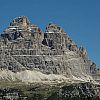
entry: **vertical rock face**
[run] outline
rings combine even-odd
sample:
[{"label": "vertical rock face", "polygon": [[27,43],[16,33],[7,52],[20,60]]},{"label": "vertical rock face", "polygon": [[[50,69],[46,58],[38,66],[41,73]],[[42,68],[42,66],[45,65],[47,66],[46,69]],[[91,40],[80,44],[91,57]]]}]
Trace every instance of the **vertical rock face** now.
[{"label": "vertical rock face", "polygon": [[30,23],[27,17],[23,16],[16,18],[10,23],[10,26],[19,26],[21,28],[27,28],[30,24]]},{"label": "vertical rock face", "polygon": [[56,74],[63,75],[69,78],[75,79],[77,80],[88,81],[92,80],[91,76],[92,74],[97,72],[95,64],[90,61],[87,57],[87,54],[86,49],[85,49],[82,47],[78,48],[76,44],[73,41],[64,31],[61,27],[55,24],[50,23],[46,28],[46,31],[44,32],[37,26],[30,23],[27,17],[23,16],[21,17],[15,18],[10,24],[10,26],[1,34],[0,43],[0,68],[3,69],[11,70],[13,72],[17,72],[25,70],[37,70],[43,73],[44,74]]},{"label": "vertical rock face", "polygon": [[47,43],[46,43],[48,46],[53,48],[54,49],[60,49],[61,50],[62,49],[66,49],[67,48],[73,51],[77,51],[78,48],[77,47],[75,44],[64,31],[61,27],[55,24],[50,24],[46,27],[45,38],[44,38],[46,42],[47,39]]},{"label": "vertical rock face", "polygon": [[91,67],[90,65],[90,72],[95,80],[100,83],[100,68],[97,68],[95,63],[92,63]]},{"label": "vertical rock face", "polygon": [[6,44],[8,48],[16,49],[21,48],[27,48],[25,49],[30,48],[32,48],[36,46],[36,47],[39,46],[40,43],[42,42],[44,35],[39,27],[35,25],[30,24],[30,23],[27,17],[23,16],[21,17],[15,18],[10,24],[10,25],[1,35],[1,40],[2,38],[1,43],[2,46],[2,40],[5,44],[5,46]]}]

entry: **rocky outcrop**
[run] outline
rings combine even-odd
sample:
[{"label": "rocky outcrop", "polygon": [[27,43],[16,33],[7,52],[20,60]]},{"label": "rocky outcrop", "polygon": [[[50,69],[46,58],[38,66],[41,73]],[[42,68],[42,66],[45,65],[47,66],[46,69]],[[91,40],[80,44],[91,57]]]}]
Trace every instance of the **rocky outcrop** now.
[{"label": "rocky outcrop", "polygon": [[15,18],[12,22],[11,22],[9,27],[1,34],[0,41],[0,66],[1,70],[9,70],[13,73],[21,72],[26,70],[37,71],[47,75],[47,74],[51,74],[62,75],[67,78],[80,80],[81,81],[94,81],[92,77],[93,75],[91,74],[95,73],[95,64],[91,63],[92,61],[89,60],[87,56],[87,50],[82,47],[78,48],[78,47],[73,41],[61,27],[55,24],[50,23],[46,28],[46,31],[44,32],[37,26],[30,23],[30,22],[27,17],[23,16]]},{"label": "rocky outcrop", "polygon": [[91,68],[92,72],[91,71],[92,76],[96,81],[100,83],[100,68],[97,68],[95,64],[93,63],[90,68]]},{"label": "rocky outcrop", "polygon": [[81,83],[79,84],[74,84],[67,86],[65,86],[61,88],[56,92],[49,97],[48,100],[100,100],[100,86],[98,85],[96,85],[88,83]]},{"label": "rocky outcrop", "polygon": [[100,100],[100,85],[88,83],[74,83],[70,85],[66,84],[65,85],[63,84],[54,85],[44,84],[36,84],[30,85],[32,84],[25,85],[25,84],[23,85],[19,84],[21,85],[16,84],[15,87],[13,83],[13,87],[9,87],[1,88],[0,91],[0,99],[3,100]]}]

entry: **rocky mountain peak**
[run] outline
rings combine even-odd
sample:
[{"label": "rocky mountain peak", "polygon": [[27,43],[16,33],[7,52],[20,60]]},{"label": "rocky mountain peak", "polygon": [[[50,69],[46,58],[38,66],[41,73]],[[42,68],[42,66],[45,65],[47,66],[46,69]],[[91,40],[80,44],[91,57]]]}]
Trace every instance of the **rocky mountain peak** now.
[{"label": "rocky mountain peak", "polygon": [[27,17],[23,16],[15,18],[12,22],[11,22],[9,27],[0,35],[0,88],[0,100],[27,100],[25,99],[32,100],[68,100],[66,99],[70,100],[71,98],[77,100],[85,99],[86,100],[100,100],[100,85],[98,85],[100,82],[100,69],[97,69],[96,64],[87,57],[87,50],[83,47],[78,48],[78,47],[74,42],[63,29],[63,28],[56,24],[51,23],[46,27],[46,31],[44,33],[37,25],[31,24]]},{"label": "rocky mountain peak", "polygon": [[[60,77],[65,76],[63,77],[65,80],[65,77],[75,80],[88,81],[92,80],[92,74],[94,74],[93,72],[97,72],[96,71],[96,65],[86,57],[87,55],[87,50],[82,47],[78,48],[78,47],[70,37],[64,32],[63,28],[56,24],[51,23],[46,27],[46,31],[44,32],[36,25],[30,24],[30,22],[27,17],[23,16],[15,18],[12,22],[11,22],[9,27],[1,34],[0,41],[0,68],[4,70],[4,69],[9,70],[9,75],[10,71],[13,73],[12,79],[15,75],[17,79],[22,78],[19,80],[23,80],[23,79],[23,77],[16,76],[17,75],[13,72],[23,72],[19,74],[26,73],[25,75],[27,75],[27,79],[33,81],[34,77],[33,72],[30,71],[32,70],[39,71],[39,73],[38,72],[34,72],[34,74],[41,74],[44,78],[46,76],[44,75],[45,73],[47,78],[47,80],[49,76],[47,74],[55,74],[54,76],[56,77],[55,75],[63,75]],[[95,73],[95,77],[97,74]],[[28,81],[26,80],[24,80],[24,81]],[[40,80],[43,78],[39,79]],[[29,78],[28,76],[29,74]]]},{"label": "rocky mountain peak", "polygon": [[[21,17],[17,17],[14,19],[13,20],[10,24],[10,26],[5,30],[4,31],[1,35],[1,36],[5,41],[6,44],[7,40],[11,42],[13,40],[22,39],[26,39],[31,41],[30,38],[33,38],[35,42],[36,41],[39,40],[37,41],[41,40],[42,41],[41,39],[43,39],[43,34],[41,30],[37,25],[31,24],[30,23],[30,22],[26,16],[19,16]],[[40,35],[41,38],[39,38]],[[38,40],[35,40],[36,39]]]},{"label": "rocky mountain peak", "polygon": [[46,32],[47,32],[51,33],[49,32],[53,33],[57,33],[57,32],[61,33],[65,33],[63,29],[63,28],[58,25],[53,23],[49,23],[47,27],[46,28]]},{"label": "rocky mountain peak", "polygon": [[18,27],[27,28],[30,24],[30,23],[27,17],[25,16],[21,16],[16,18],[10,23],[10,26],[14,26]]}]

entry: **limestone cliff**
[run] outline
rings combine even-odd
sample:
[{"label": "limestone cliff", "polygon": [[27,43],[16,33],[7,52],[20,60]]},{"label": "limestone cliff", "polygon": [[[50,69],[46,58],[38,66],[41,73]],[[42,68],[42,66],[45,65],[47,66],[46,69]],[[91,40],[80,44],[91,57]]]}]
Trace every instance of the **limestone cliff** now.
[{"label": "limestone cliff", "polygon": [[[47,81],[60,80],[69,80],[73,81],[74,80],[87,82],[88,81],[93,81],[96,79],[93,73],[98,76],[98,79],[100,79],[100,76],[95,73],[100,73],[100,72],[97,72],[96,66],[94,66],[92,61],[88,59],[86,49],[82,47],[79,48],[63,29],[59,26],[55,24],[51,23],[46,27],[46,31],[44,32],[36,25],[31,24],[27,17],[23,16],[16,18],[12,21],[7,29],[2,33],[1,32],[0,41],[0,78],[1,80],[5,79],[7,80],[11,79],[13,81],[19,80],[23,82],[26,82],[25,77],[27,80],[27,82],[42,81],[49,80]],[[52,80],[51,77],[56,77]]]}]

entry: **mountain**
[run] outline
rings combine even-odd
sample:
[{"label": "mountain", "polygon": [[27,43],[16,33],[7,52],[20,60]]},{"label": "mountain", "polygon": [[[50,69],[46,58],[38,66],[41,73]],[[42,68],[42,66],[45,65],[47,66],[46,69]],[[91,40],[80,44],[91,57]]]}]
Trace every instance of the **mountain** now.
[{"label": "mountain", "polygon": [[[14,19],[10,24],[8,28],[1,33],[0,40],[0,75],[1,87],[7,87],[3,83],[7,82],[13,85],[14,86],[18,85],[19,83],[23,85],[28,84],[32,84],[36,83],[49,85],[54,84],[65,83],[69,84],[76,83],[86,83],[88,82],[94,84],[99,84],[100,82],[100,69],[97,68],[95,63],[88,58],[87,54],[87,50],[83,47],[78,47],[74,42],[68,35],[64,30],[63,28],[56,24],[52,23],[48,24],[44,33],[37,25],[31,24],[27,17],[23,16]],[[9,92],[9,89],[5,90]],[[85,85],[87,88],[89,85],[88,86]],[[3,90],[1,89],[1,91],[5,91]],[[10,91],[14,91],[13,89]],[[10,86],[9,84],[6,85]],[[97,92],[96,91],[95,96]]]}]

